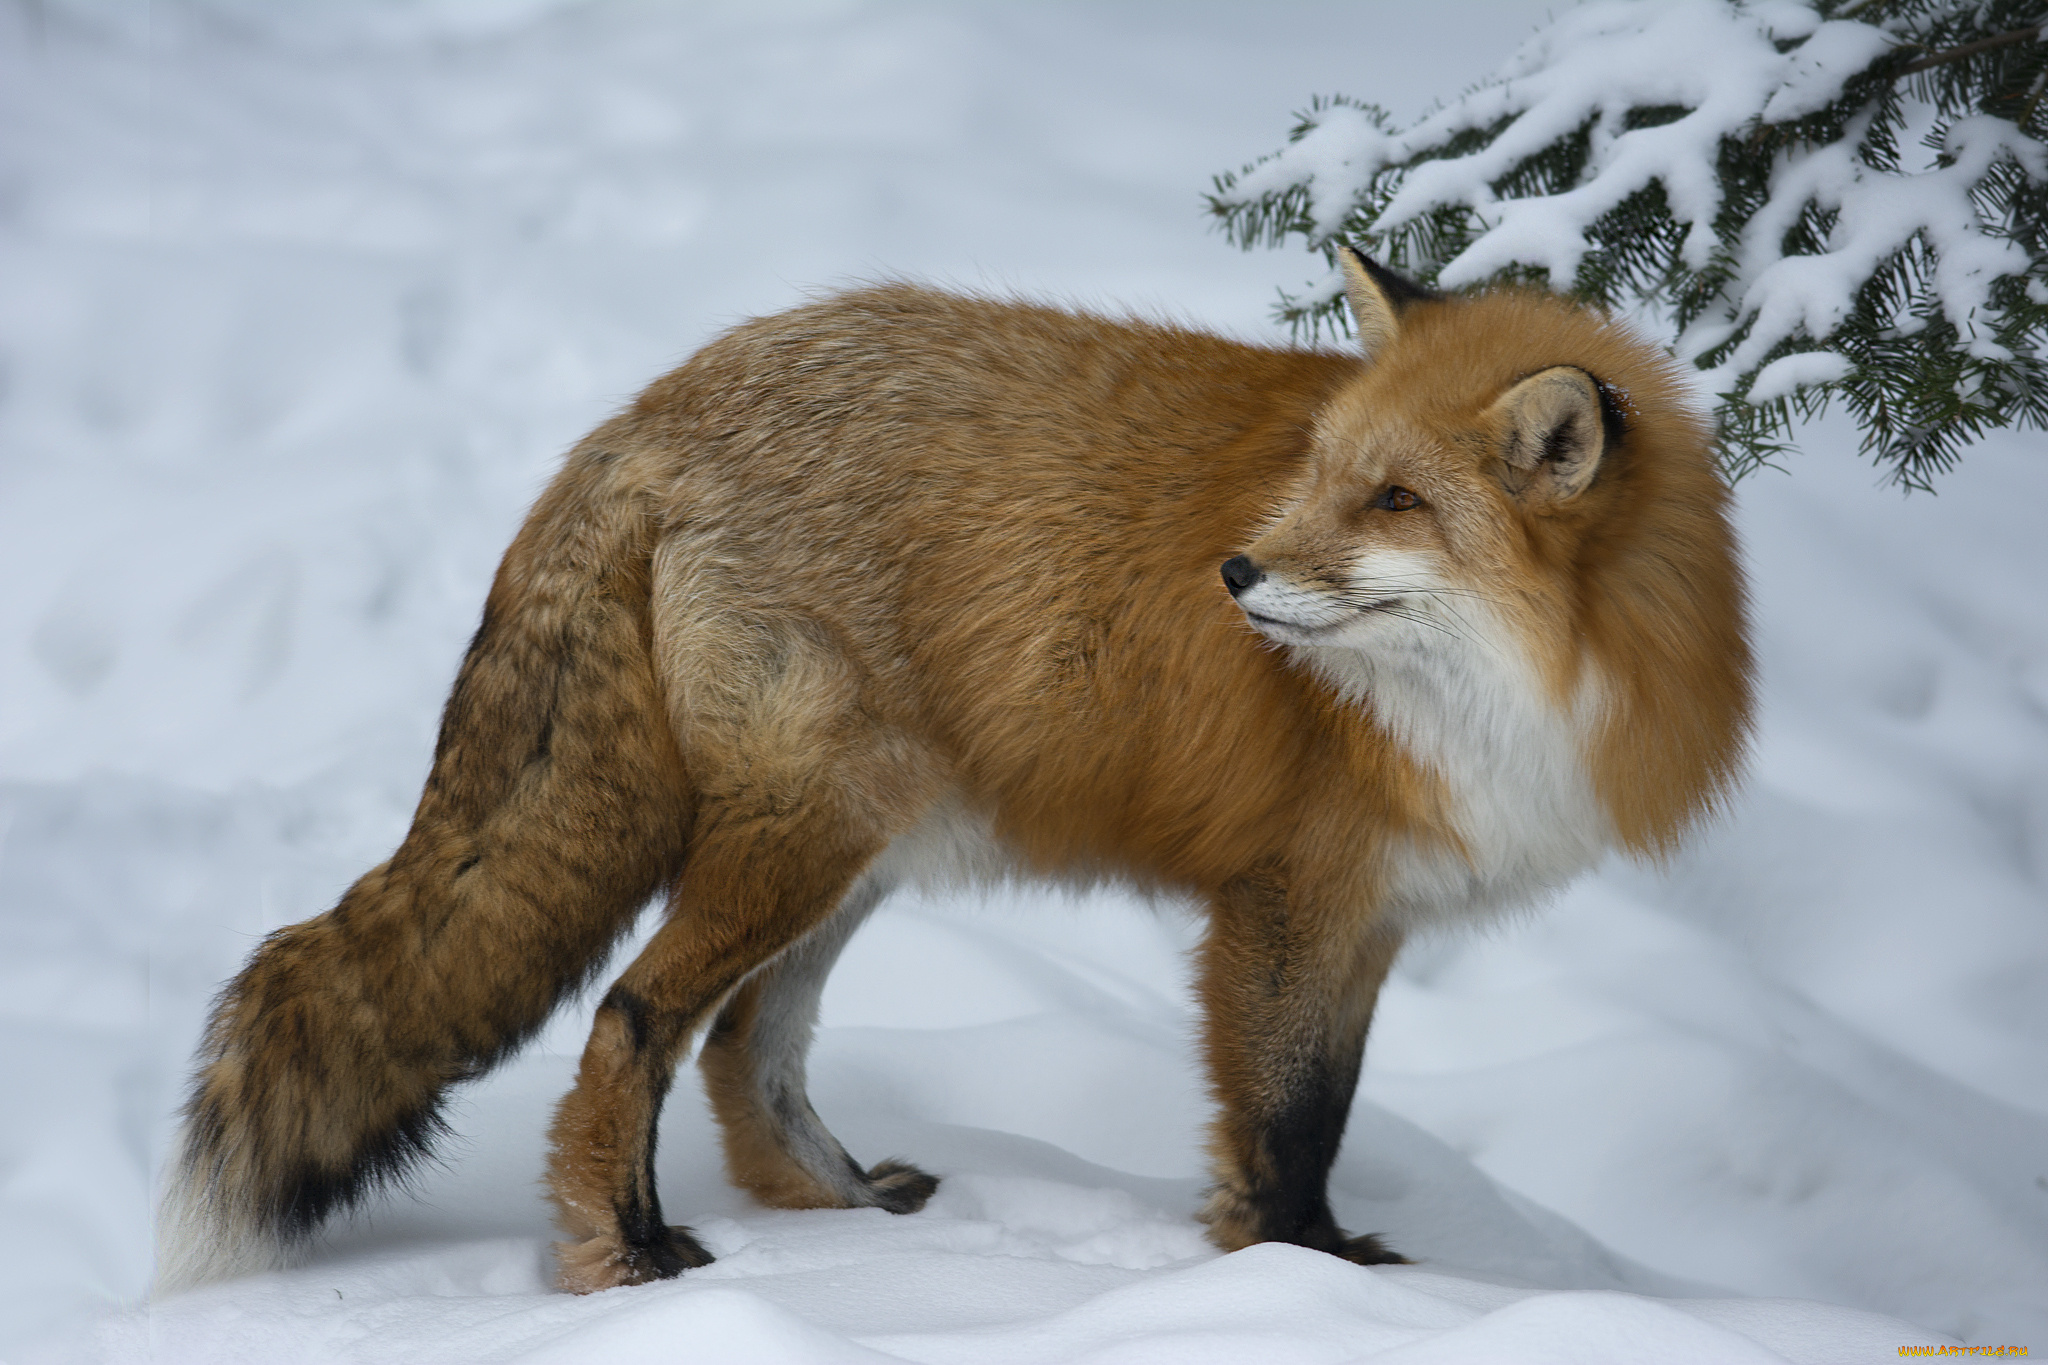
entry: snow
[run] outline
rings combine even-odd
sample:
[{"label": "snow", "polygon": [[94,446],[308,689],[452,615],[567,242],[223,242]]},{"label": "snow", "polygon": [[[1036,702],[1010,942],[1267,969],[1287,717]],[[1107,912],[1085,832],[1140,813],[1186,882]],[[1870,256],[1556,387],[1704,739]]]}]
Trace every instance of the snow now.
[{"label": "snow", "polygon": [[726,1185],[691,1074],[671,1098],[659,1164],[665,1205],[721,1257],[678,1281],[577,1299],[549,1292],[540,1141],[589,1019],[586,999],[503,1071],[461,1093],[445,1164],[330,1238],[307,1266],[146,1306],[149,1192],[207,997],[265,930],[319,911],[398,839],[424,771],[436,714],[496,556],[565,445],[727,322],[880,271],[1173,315],[1259,338],[1281,257],[1229,252],[1199,218],[1207,173],[1254,156],[1310,90],[1359,89],[1405,120],[1506,61],[1545,6],[929,5],[896,0],[676,7],[392,0],[324,6],[67,2],[0,11],[0,572],[0,1305],[0,1360],[17,1361],[833,1361],[1848,1360],[1890,1358],[1906,1343],[2048,1343],[2048,615],[2039,442],[2004,436],[1973,450],[1932,499],[1882,490],[1839,426],[1740,490],[1765,688],[1754,775],[1733,812],[1664,870],[1609,865],[1544,912],[1490,935],[1410,944],[1386,992],[1332,1197],[1347,1227],[1384,1232],[1419,1264],[1369,1270],[1282,1245],[1217,1256],[1200,1239],[1202,1087],[1192,1061],[1183,914],[1032,890],[885,906],[834,975],[812,1072],[819,1111],[863,1158],[906,1155],[947,1177],[925,1213],[765,1211]]},{"label": "snow", "polygon": [[[1747,327],[1741,342],[1702,380],[1709,393],[1731,393],[1784,342],[1826,340],[1852,311],[1858,291],[1879,264],[1916,241],[1934,257],[1931,300],[1982,358],[2010,359],[1992,338],[1994,281],[2027,274],[2030,259],[2021,247],[1989,230],[1973,191],[1995,163],[2007,162],[2036,179],[2048,178],[2048,150],[2003,119],[1961,118],[1941,130],[1939,155],[1907,144],[1897,166],[1863,154],[1869,119],[1852,120],[1843,140],[1782,156],[1771,174],[1766,202],[1749,213],[1737,242],[1720,243],[1714,228],[1725,204],[1714,170],[1722,140],[1821,111],[1896,40],[1875,24],[1821,18],[1807,3],[1713,0],[1594,0],[1556,15],[1487,80],[1404,127],[1341,105],[1321,111],[1306,135],[1245,173],[1223,199],[1237,205],[1296,188],[1305,192],[1316,239],[1336,235],[1377,184],[1400,168],[1398,187],[1371,224],[1375,234],[1395,234],[1445,206],[1469,210],[1479,227],[1474,240],[1450,260],[1433,262],[1447,288],[1479,283],[1515,265],[1540,267],[1561,286],[1575,279],[1588,247],[1584,230],[1641,190],[1659,185],[1684,236],[1682,262],[1698,271],[1725,245],[1732,269],[1711,307],[1676,340],[1680,355],[1699,358]],[[1591,126],[1590,155],[1578,184],[1550,193],[1501,198],[1492,186],[1556,140]],[[1822,251],[1787,256],[1786,232],[1813,210],[1839,213]],[[1512,119],[1485,147],[1463,154],[1406,164],[1459,134]],[[1627,131],[1623,120],[1632,108],[1684,108],[1673,122]],[[1337,297],[1335,272],[1301,296],[1309,304]],[[1754,402],[1789,393],[1782,371]]]},{"label": "snow", "polygon": [[[1747,282],[1739,311],[1756,318],[1750,334],[1702,381],[1716,393],[1728,390],[1777,343],[1794,336],[1825,338],[1848,316],[1857,291],[1884,260],[1917,235],[1934,245],[1933,292],[1948,317],[1977,348],[1992,347],[1999,358],[2010,358],[1978,326],[1989,312],[1989,285],[2000,277],[2026,274],[2031,259],[2019,244],[1985,233],[1971,192],[1996,160],[2009,157],[2048,178],[2048,152],[2004,120],[1976,116],[1955,122],[1943,141],[1951,163],[1914,174],[1877,174],[1851,152],[1850,139],[1789,158],[1775,178],[1772,197],[1744,227],[1737,274]],[[1784,256],[1780,244],[1808,203],[1840,214],[1823,253]]]},{"label": "snow", "polygon": [[1761,404],[1791,394],[1801,387],[1823,385],[1846,377],[1854,367],[1847,358],[1837,353],[1809,350],[1782,357],[1764,366],[1750,386],[1746,396],[1748,401]]}]

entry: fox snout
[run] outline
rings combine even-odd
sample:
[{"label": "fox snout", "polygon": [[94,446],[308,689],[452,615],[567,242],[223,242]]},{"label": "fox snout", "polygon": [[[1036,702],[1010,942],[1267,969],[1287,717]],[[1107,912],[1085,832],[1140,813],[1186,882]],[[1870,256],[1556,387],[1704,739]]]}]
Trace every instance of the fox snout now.
[{"label": "fox snout", "polygon": [[1265,577],[1264,571],[1248,555],[1240,554],[1222,562],[1221,573],[1225,586],[1234,598],[1260,583]]}]

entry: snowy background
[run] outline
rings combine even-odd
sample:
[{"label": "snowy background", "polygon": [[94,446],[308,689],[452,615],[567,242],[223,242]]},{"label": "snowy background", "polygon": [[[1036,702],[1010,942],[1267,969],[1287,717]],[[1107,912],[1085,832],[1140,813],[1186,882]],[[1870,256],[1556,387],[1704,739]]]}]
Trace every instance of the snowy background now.
[{"label": "snowy background", "polygon": [[580,1047],[588,1003],[458,1103],[446,1169],[337,1234],[307,1268],[138,1309],[150,1267],[149,1192],[207,996],[267,929],[317,912],[398,841],[424,772],[439,706],[501,547],[567,444],[722,326],[882,272],[1167,315],[1262,339],[1273,291],[1318,273],[1302,253],[1230,251],[1199,212],[1209,174],[1274,149],[1311,92],[1345,90],[1409,118],[1508,59],[1545,4],[796,3],[13,0],[0,8],[0,1099],[0,1360],[1341,1361],[1390,1350],[1407,1360],[1881,1359],[1907,1343],[2048,1344],[2048,464],[2036,438],[1987,442],[1929,499],[1881,489],[1844,429],[1814,431],[1791,476],[1763,473],[1740,488],[1765,686],[1755,773],[1734,815],[1662,873],[1618,864],[1490,938],[1412,944],[1385,996],[1332,1194],[1347,1227],[1385,1232],[1420,1265],[1369,1271],[1285,1246],[1216,1257],[1198,1237],[1200,1099],[1182,965],[1190,924],[1106,899],[892,904],[857,940],[833,980],[813,1073],[819,1109],[860,1156],[908,1155],[948,1178],[924,1214],[763,1212],[725,1185],[691,1070],[670,1102],[661,1159],[664,1205],[723,1257],[681,1281],[576,1300],[547,1293],[540,1132]]}]

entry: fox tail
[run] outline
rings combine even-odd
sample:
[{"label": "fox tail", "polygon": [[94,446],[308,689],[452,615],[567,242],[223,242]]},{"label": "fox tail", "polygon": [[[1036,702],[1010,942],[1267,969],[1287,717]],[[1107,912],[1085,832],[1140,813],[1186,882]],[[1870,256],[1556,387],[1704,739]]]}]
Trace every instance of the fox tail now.
[{"label": "fox tail", "polygon": [[538,504],[503,561],[444,713],[432,768],[408,835],[391,859],[361,877],[329,912],[271,933],[214,1003],[159,1208],[156,1295],[289,1264],[326,1219],[412,1171],[444,1128],[440,1112],[446,1090],[506,1059],[593,973],[651,896],[677,875],[688,839],[692,805],[680,755],[666,716],[649,641],[650,576],[655,524],[646,496],[602,446],[602,433],[577,451]]}]

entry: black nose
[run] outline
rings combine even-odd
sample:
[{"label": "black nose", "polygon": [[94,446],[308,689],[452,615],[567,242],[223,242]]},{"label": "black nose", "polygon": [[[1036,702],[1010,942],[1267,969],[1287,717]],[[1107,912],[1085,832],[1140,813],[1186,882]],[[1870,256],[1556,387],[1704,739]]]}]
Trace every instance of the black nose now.
[{"label": "black nose", "polygon": [[1221,574],[1227,588],[1234,597],[1259,583],[1263,578],[1263,572],[1248,556],[1240,554],[1224,562],[1221,567]]}]

